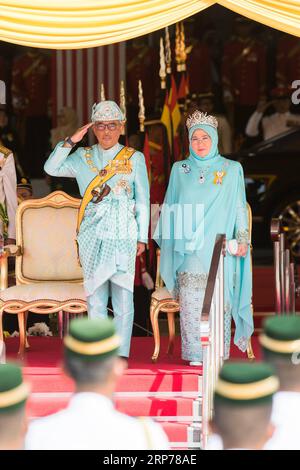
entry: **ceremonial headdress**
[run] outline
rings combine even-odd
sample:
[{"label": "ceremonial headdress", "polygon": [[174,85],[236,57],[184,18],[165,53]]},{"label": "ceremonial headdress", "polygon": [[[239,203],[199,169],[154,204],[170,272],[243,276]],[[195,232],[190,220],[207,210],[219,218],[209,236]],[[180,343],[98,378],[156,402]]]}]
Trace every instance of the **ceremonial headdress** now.
[{"label": "ceremonial headdress", "polygon": [[5,364],[0,364],[0,413],[4,413],[12,411],[24,406],[30,392],[29,385],[23,382],[22,372],[20,367],[14,364],[9,363]]},{"label": "ceremonial headdress", "polygon": [[105,359],[110,356],[116,356],[120,345],[120,339],[116,332],[114,324],[111,319],[95,319],[84,318],[73,320],[70,324],[69,334],[64,338],[65,354],[77,357],[84,360],[91,361],[96,361]]},{"label": "ceremonial headdress", "polygon": [[265,363],[231,362],[227,362],[220,371],[219,378],[216,385],[214,400],[224,402],[234,405],[254,405],[271,401],[274,393],[279,389],[279,381],[272,367]]},{"label": "ceremonial headdress", "polygon": [[101,121],[118,121],[125,122],[125,117],[119,106],[113,101],[102,101],[94,104],[92,108],[92,112],[91,119],[92,122]]}]

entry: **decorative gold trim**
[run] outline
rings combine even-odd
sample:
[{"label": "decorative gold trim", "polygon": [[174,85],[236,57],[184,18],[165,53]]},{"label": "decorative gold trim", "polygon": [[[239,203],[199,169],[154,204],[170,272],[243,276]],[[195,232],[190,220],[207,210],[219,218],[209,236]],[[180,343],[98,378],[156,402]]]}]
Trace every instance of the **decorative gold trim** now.
[{"label": "decorative gold trim", "polygon": [[269,337],[264,334],[262,334],[259,338],[260,344],[267,349],[274,352],[290,354],[296,352],[300,352],[300,340],[288,340],[290,341],[277,340]]},{"label": "decorative gold trim", "polygon": [[166,70],[167,74],[171,74],[172,72],[171,65],[172,67],[172,61],[171,46],[170,42],[169,29],[167,25],[165,28],[165,54]]},{"label": "decorative gold trim", "polygon": [[63,310],[69,313],[82,313],[87,311],[87,305],[85,300],[77,299],[68,299],[64,301],[58,301],[46,299],[39,299],[28,302],[12,299],[11,300],[5,301],[1,300],[0,312],[5,311],[6,313],[15,314],[23,313],[27,311],[30,311],[34,313],[46,314],[59,312],[59,311]]},{"label": "decorative gold trim", "polygon": [[104,83],[101,83],[100,88],[100,100],[101,102],[106,100],[105,96],[105,92]]},{"label": "decorative gold trim", "polygon": [[27,383],[23,383],[13,389],[5,392],[0,392],[0,408],[4,408],[15,405],[15,404],[19,403],[24,400],[28,397],[30,392],[30,388],[28,384]]},{"label": "decorative gold trim", "polygon": [[140,126],[140,131],[143,132],[144,132],[145,128],[144,129],[145,115],[145,110],[143,94],[142,82],[140,79],[138,82],[138,89],[139,107],[139,111],[138,115]]},{"label": "decorative gold trim", "polygon": [[65,346],[71,350],[77,353],[86,355],[90,355],[103,354],[111,351],[115,349],[120,346],[120,338],[117,334],[105,340],[94,342],[88,343],[77,340],[69,335],[65,337],[64,342]]},{"label": "decorative gold trim", "polygon": [[[120,86],[120,108],[123,114],[124,118],[123,123],[125,123],[127,118],[126,103],[126,98],[124,81],[122,80],[121,79]],[[125,126],[125,124],[122,131],[122,135],[126,135]]]},{"label": "decorative gold trim", "polygon": [[223,397],[235,400],[248,400],[257,399],[265,397],[274,393],[278,390],[279,386],[279,382],[278,377],[272,376],[268,378],[254,383],[246,384],[238,384],[230,383],[226,382],[221,379],[218,380],[215,391]]},{"label": "decorative gold trim", "polygon": [[[89,184],[85,190],[78,212],[76,233],[79,233],[80,226],[84,216],[85,209],[88,204],[93,198],[92,191],[97,187],[101,186],[112,178],[115,174],[109,171],[109,167],[107,164],[99,173]],[[128,159],[128,160],[132,157],[135,152],[135,149],[128,147],[123,147],[117,154],[114,158],[114,161]],[[106,170],[105,175],[104,173],[102,177],[102,171]]]},{"label": "decorative gold trim", "polygon": [[160,67],[159,74],[161,81],[161,89],[166,89],[166,73],[165,54],[163,38],[161,36],[160,41]]}]

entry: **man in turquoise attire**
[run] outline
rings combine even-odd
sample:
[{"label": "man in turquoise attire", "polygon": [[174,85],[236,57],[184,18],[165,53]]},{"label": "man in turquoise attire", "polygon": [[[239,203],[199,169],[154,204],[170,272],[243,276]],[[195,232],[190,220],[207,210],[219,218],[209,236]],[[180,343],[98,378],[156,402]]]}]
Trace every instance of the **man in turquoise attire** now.
[{"label": "man in turquoise attire", "polygon": [[[87,297],[89,317],[96,318],[107,316],[108,298],[111,294],[116,326],[122,340],[120,355],[127,358],[129,354],[134,312],[133,291],[135,268],[135,258],[143,253],[148,237],[149,213],[149,186],[146,166],[143,154],[131,148],[122,146],[118,141],[124,127],[124,115],[116,103],[111,101],[103,101],[94,105],[92,109],[91,123],[87,124],[76,131],[72,136],[57,144],[45,164],[45,172],[52,176],[76,178],[82,199],[78,220],[77,233],[80,259],[84,274],[84,285]],[[80,147],[69,157],[70,149],[81,140],[91,127],[99,143],[90,147]]]},{"label": "man in turquoise attire", "polygon": [[190,155],[185,161],[176,162],[173,166],[167,192],[154,238],[161,248],[161,257],[160,272],[168,290],[179,296],[182,348],[182,358],[197,366],[202,360],[202,350],[200,342],[200,325],[203,302],[214,245],[217,234],[225,234],[227,241],[235,240],[236,253],[227,253],[224,265],[225,276],[224,295],[225,358],[229,357],[231,330],[231,317],[235,322],[235,343],[242,351],[246,351],[249,339],[253,331],[253,324],[251,300],[252,294],[252,280],[250,259],[248,218],[243,171],[240,163],[226,159],[219,154],[218,147],[217,118],[196,110],[187,120]]}]

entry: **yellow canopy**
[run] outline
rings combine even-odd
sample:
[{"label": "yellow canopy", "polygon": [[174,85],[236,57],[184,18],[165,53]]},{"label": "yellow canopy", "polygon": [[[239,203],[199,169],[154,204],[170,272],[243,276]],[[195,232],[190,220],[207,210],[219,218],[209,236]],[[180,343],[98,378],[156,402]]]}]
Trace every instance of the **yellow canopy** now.
[{"label": "yellow canopy", "polygon": [[216,2],[212,0],[63,0],[0,0],[0,40],[12,43],[35,47],[57,49],[75,49],[92,47],[115,43],[146,34],[187,18],[216,3],[247,17],[275,28],[300,37],[300,0],[220,0]]}]

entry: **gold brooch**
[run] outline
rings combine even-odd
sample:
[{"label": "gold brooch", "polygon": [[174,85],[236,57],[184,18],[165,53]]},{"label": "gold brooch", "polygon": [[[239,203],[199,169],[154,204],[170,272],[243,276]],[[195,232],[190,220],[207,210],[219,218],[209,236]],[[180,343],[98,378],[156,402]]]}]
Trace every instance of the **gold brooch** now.
[{"label": "gold brooch", "polygon": [[220,186],[223,182],[223,178],[226,174],[226,172],[224,171],[217,171],[213,173],[215,174],[213,175],[215,175],[213,183],[216,184],[220,184]]}]

